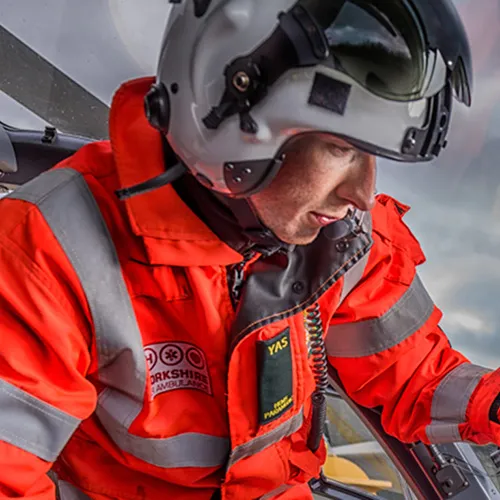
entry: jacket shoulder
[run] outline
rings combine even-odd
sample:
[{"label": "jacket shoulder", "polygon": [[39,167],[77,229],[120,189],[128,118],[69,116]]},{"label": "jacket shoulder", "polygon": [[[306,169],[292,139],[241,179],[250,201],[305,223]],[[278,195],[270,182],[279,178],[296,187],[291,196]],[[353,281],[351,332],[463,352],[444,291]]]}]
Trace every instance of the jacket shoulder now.
[{"label": "jacket shoulder", "polygon": [[79,172],[85,176],[91,176],[97,179],[102,179],[112,175],[117,176],[115,160],[112,147],[110,141],[97,141],[85,145],[72,155],[55,166],[54,168],[71,168]]}]

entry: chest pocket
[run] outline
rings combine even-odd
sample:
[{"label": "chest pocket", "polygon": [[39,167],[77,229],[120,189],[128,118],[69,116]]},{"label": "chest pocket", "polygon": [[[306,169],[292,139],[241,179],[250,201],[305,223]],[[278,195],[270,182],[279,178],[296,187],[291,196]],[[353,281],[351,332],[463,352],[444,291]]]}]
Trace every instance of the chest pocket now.
[{"label": "chest pocket", "polygon": [[133,260],[130,260],[122,266],[124,271],[126,281],[132,297],[149,297],[169,302],[172,301],[189,299],[192,296],[189,284],[184,269],[179,267],[161,266],[153,266]]}]

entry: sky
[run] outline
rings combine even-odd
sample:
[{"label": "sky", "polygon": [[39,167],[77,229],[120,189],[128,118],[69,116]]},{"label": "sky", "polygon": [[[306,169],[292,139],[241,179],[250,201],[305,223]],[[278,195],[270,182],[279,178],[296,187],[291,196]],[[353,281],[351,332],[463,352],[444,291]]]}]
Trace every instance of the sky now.
[{"label": "sky", "polygon": [[[500,13],[499,0],[481,0],[481,9],[473,8],[474,1],[459,0],[457,4],[464,18],[475,58],[475,92],[471,110],[460,109],[453,119],[449,144],[437,162],[425,165],[408,165],[379,161],[378,191],[387,193],[413,207],[404,219],[421,243],[428,260],[420,269],[421,276],[435,302],[444,312],[443,327],[455,348],[459,349],[475,363],[495,368],[500,364],[500,187],[500,46]],[[163,29],[168,13],[168,0],[84,0],[0,0],[0,24],[14,34],[105,103],[109,104],[115,90],[122,81],[139,76],[154,74]],[[0,93],[0,120],[15,126],[39,128],[45,122]]]}]

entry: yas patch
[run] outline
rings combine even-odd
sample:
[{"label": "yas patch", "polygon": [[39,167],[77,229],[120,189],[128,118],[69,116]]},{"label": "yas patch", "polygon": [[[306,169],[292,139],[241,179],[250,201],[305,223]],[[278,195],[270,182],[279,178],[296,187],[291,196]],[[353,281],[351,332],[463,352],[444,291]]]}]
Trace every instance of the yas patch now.
[{"label": "yas patch", "polygon": [[257,342],[257,354],[259,385],[259,414],[260,423],[263,424],[273,421],[293,406],[293,369],[291,353],[290,336],[290,330],[288,328],[279,335],[269,340]]},{"label": "yas patch", "polygon": [[163,393],[178,389],[196,389],[212,396],[211,383],[204,352],[193,344],[184,342],[166,342],[147,345],[144,349],[144,352],[150,375],[151,387],[151,393],[150,400]]}]

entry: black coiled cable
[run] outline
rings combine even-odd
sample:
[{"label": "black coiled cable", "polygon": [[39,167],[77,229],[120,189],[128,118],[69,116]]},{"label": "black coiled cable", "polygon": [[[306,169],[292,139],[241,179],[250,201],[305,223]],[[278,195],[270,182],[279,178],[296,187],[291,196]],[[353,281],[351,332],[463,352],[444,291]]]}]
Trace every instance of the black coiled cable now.
[{"label": "black coiled cable", "polygon": [[312,361],[312,369],[316,384],[316,388],[312,395],[312,412],[311,427],[307,443],[309,448],[315,453],[319,447],[323,433],[325,418],[326,420],[326,390],[328,386],[327,355],[324,340],[324,333],[321,318],[319,304],[316,303],[304,311],[305,323],[305,327],[309,336],[309,342]]}]

